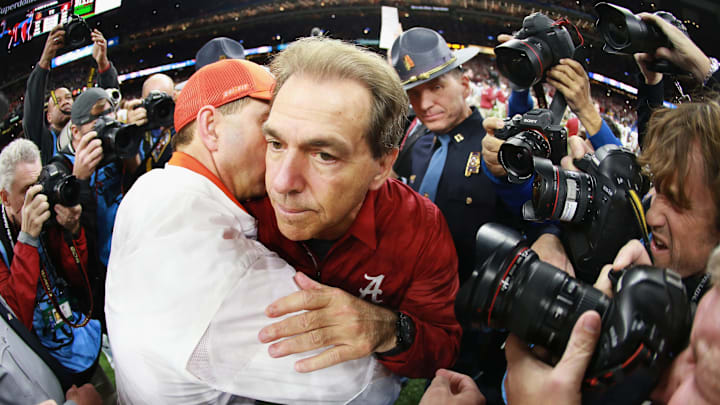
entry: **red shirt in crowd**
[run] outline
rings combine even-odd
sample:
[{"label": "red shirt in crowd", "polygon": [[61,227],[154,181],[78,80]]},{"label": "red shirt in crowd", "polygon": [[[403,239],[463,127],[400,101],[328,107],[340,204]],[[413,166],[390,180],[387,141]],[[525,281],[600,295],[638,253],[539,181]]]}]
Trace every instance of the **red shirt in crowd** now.
[{"label": "red shirt in crowd", "polygon": [[[12,262],[9,269],[1,258],[0,261],[0,293],[17,316],[27,328],[31,331],[40,275],[40,257],[37,248],[18,241],[14,245]],[[85,278],[77,264],[69,247],[63,239],[60,229],[52,226],[48,231],[48,249],[51,253],[51,259],[59,273],[71,286],[86,286]],[[88,253],[84,229],[81,227],[81,233],[73,242],[80,261],[87,267]]]},{"label": "red shirt in crowd", "polygon": [[462,330],[454,315],[454,302],[459,286],[455,248],[444,217],[436,206],[397,180],[388,180],[379,190],[369,191],[357,217],[345,235],[335,242],[323,259],[318,258],[306,243],[290,241],[280,233],[269,198],[244,204],[259,222],[258,239],[269,249],[276,252],[298,270],[326,285],[340,288],[369,302],[408,314],[414,321],[417,331],[413,345],[406,351],[395,356],[379,358],[380,362],[396,374],[413,378],[431,378],[437,369],[452,367],[458,354]]}]

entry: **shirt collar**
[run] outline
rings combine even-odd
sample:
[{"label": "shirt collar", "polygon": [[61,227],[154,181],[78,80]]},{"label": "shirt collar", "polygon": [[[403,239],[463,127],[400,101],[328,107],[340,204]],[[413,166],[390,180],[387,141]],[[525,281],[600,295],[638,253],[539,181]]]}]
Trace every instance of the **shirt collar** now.
[{"label": "shirt collar", "polygon": [[247,212],[242,205],[222,182],[219,178],[208,169],[200,162],[192,156],[180,151],[174,151],[168,163],[170,165],[181,167],[190,170],[207,178],[221,190],[229,198],[239,207],[244,211]]},{"label": "shirt collar", "polygon": [[355,220],[346,234],[353,236],[365,244],[371,249],[376,250],[377,246],[375,218],[376,217],[375,206],[375,199],[377,198],[378,190],[370,190],[367,194],[360,210]]}]

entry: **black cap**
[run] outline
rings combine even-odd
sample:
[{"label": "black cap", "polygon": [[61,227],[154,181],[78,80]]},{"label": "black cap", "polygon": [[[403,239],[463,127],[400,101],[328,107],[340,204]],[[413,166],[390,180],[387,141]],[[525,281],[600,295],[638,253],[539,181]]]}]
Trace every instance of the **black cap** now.
[{"label": "black cap", "polygon": [[112,105],[112,101],[106,90],[96,87],[85,90],[80,96],[79,95],[72,105],[71,116],[72,123],[76,125],[83,125],[97,118],[97,116],[91,114],[92,107],[100,100],[105,99]]},{"label": "black cap", "polygon": [[205,66],[223,59],[245,59],[244,47],[237,41],[226,37],[218,37],[207,42],[196,54],[196,62],[195,67],[196,71]]}]

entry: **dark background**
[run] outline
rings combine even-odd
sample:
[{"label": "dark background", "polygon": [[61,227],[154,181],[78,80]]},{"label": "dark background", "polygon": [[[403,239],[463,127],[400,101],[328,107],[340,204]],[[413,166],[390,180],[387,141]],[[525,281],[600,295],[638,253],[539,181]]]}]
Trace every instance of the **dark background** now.
[{"label": "dark background", "polygon": [[[328,32],[330,36],[349,40],[378,39],[380,27],[380,5],[397,6],[403,28],[425,26],[440,31],[448,42],[494,46],[497,33],[517,31],[524,16],[534,11],[541,11],[554,18],[567,17],[578,26],[585,39],[590,70],[633,85],[637,69],[631,57],[604,54],[602,43],[594,28],[595,16],[593,6],[597,1],[553,0],[541,1],[455,0],[398,1],[338,1],[326,0],[276,1],[252,0],[242,1],[124,0],[121,8],[87,19],[90,25],[101,30],[107,38],[119,36],[119,45],[109,49],[108,56],[122,74],[145,68],[193,58],[198,48],[213,37],[226,36],[242,41],[246,48],[291,42],[296,38],[309,35],[312,27],[318,27]],[[709,55],[720,55],[720,45],[715,34],[720,23],[720,2],[707,0],[681,0],[633,1],[616,1],[635,12],[663,10],[670,11],[686,23],[691,38]],[[8,50],[7,39],[0,40],[0,88],[17,107],[28,75],[40,57],[47,34]],[[52,70],[51,84],[82,87],[94,62],[90,57]],[[123,93],[132,95],[138,93],[141,80],[123,82]],[[185,80],[195,69],[191,67],[168,73],[177,80]],[[21,19],[24,13],[16,11],[0,19]],[[418,10],[417,6],[442,7],[442,11]],[[267,63],[267,55],[248,58],[260,63]],[[29,9],[46,2],[34,1],[24,8]],[[14,3],[3,0],[0,5]]]}]

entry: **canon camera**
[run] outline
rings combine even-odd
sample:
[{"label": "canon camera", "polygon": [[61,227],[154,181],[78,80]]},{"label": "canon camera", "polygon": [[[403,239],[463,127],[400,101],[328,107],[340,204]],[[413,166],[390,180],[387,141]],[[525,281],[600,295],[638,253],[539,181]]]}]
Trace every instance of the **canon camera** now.
[{"label": "canon camera", "polygon": [[572,58],[575,50],[571,36],[565,27],[560,24],[556,24],[553,20],[541,13],[534,13],[524,18],[522,28],[514,34],[514,38],[498,46],[494,50],[497,60],[497,65],[500,72],[517,86],[528,88],[544,79],[546,72],[563,58]]},{"label": "canon camera", "polygon": [[[646,22],[626,8],[609,3],[602,2],[595,4],[595,10],[599,16],[595,26],[602,35],[604,40],[604,51],[615,54],[624,54],[647,53],[652,55],[660,47],[672,48],[672,45],[662,30],[653,23]],[[648,65],[651,70],[668,73],[679,73],[681,70],[666,60],[658,60]],[[687,30],[683,23],[672,14],[664,11],[659,11],[655,14],[681,30],[688,37]]]},{"label": "canon camera", "polygon": [[41,170],[38,180],[38,184],[42,185],[42,193],[46,195],[52,212],[52,207],[57,204],[69,207],[75,206],[80,203],[80,184],[76,178],[72,173],[71,167],[65,162],[65,158],[61,156],[54,156]]},{"label": "canon camera", "polygon": [[62,26],[65,33],[64,43],[66,48],[71,49],[76,49],[87,45],[92,44],[91,34],[91,30],[90,28],[84,19],[76,15],[73,14],[69,16],[67,22]]},{"label": "canon camera", "polygon": [[104,116],[100,116],[97,120],[93,129],[97,132],[97,138],[101,140],[101,144],[103,152],[103,157],[96,167],[101,167],[118,160],[132,157],[138,153],[139,148],[144,131],[142,127],[132,124],[124,124],[111,118]]},{"label": "canon camera", "polygon": [[613,258],[623,245],[632,239],[641,239],[643,235],[644,212],[639,199],[646,194],[650,186],[650,180],[643,175],[633,152],[615,145],[605,145],[597,150],[594,155],[588,154],[575,162],[576,167],[583,172],[562,169],[546,159],[534,159],[536,176],[533,183],[532,200],[523,204],[523,217],[527,220],[561,220],[563,229],[562,238],[578,278],[588,282],[594,282],[608,258]]},{"label": "canon camera", "polygon": [[691,328],[692,313],[681,278],[674,271],[646,266],[637,266],[611,273],[614,297],[610,298],[598,290],[573,278],[558,268],[541,261],[518,232],[498,224],[488,222],[478,230],[476,242],[476,267],[470,278],[459,291],[456,302],[457,317],[464,323],[475,322],[489,327],[507,329],[527,343],[542,346],[558,359],[564,351],[573,327],[580,315],[589,310],[597,311],[602,319],[602,331],[594,353],[586,372],[583,386],[583,390],[599,393],[610,389],[622,382],[648,381],[647,384],[629,387],[634,399],[624,398],[628,404],[646,398],[661,373],[686,346]]}]

